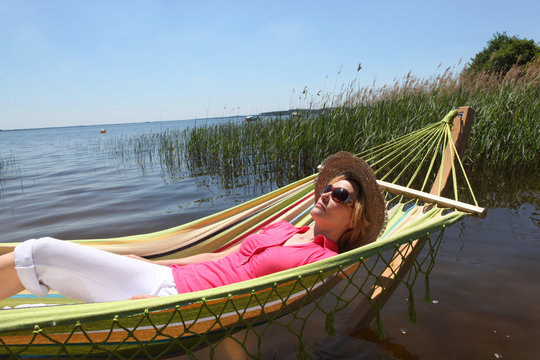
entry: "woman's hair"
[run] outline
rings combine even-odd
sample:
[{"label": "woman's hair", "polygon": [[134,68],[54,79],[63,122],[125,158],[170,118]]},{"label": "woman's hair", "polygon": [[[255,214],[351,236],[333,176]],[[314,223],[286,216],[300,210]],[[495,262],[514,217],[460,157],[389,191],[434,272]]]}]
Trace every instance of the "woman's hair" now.
[{"label": "woman's hair", "polygon": [[369,223],[365,215],[365,198],[363,195],[362,187],[358,181],[345,175],[339,175],[330,181],[330,184],[334,183],[340,180],[347,180],[353,185],[356,195],[353,200],[353,205],[352,209],[353,211],[352,228],[344,232],[338,240],[339,252],[342,253],[366,244],[365,237],[366,230],[369,225]]}]

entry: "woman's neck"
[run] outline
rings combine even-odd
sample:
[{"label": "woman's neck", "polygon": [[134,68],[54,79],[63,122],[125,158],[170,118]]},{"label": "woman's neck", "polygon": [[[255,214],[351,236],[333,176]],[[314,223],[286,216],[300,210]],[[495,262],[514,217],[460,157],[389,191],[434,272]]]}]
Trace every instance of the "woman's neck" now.
[{"label": "woman's neck", "polygon": [[315,237],[312,226],[311,228],[310,226],[307,231],[303,232],[298,232],[296,233],[285,242],[284,245],[291,245],[308,243],[313,242],[313,241]]},{"label": "woman's neck", "polygon": [[330,229],[328,231],[324,231],[319,228],[316,225],[308,227],[310,228],[307,231],[302,233],[297,233],[290,238],[285,244],[295,244],[308,243],[313,241],[317,235],[322,235],[331,241],[336,242],[340,235],[337,231]]},{"label": "woman's neck", "polygon": [[341,235],[341,231],[340,230],[332,229],[333,228],[326,229],[319,227],[318,227],[316,223],[311,229],[313,232],[313,240],[316,236],[321,235],[325,237],[329,240],[337,243],[338,240]]}]

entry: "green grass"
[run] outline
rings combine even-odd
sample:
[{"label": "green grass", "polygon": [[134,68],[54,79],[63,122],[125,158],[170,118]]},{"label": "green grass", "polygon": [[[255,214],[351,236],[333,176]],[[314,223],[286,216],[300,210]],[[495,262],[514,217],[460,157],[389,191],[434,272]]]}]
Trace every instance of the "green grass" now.
[{"label": "green grass", "polygon": [[111,149],[121,157],[134,157],[142,167],[157,160],[170,177],[182,174],[218,176],[225,187],[234,187],[244,183],[269,181],[280,186],[312,173],[323,158],[342,149],[356,153],[441,119],[453,107],[468,105],[475,109],[475,119],[464,161],[469,174],[507,173],[526,172],[537,174],[540,167],[540,61],[523,70],[515,68],[504,77],[482,73],[463,75],[449,71],[429,79],[420,79],[410,75],[392,85],[381,88],[367,87],[356,90],[351,85],[336,96],[327,96],[318,104],[310,102],[312,108],[328,108],[326,112],[316,117],[299,117],[292,119],[272,119],[258,122],[212,125],[179,131],[168,130],[158,134],[148,134],[117,140]]}]

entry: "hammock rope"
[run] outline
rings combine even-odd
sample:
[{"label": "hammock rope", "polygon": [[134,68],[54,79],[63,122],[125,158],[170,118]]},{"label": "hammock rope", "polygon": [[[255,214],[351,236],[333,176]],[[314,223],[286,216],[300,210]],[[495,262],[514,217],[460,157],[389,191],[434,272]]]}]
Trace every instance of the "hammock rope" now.
[{"label": "hammock rope", "polygon": [[[71,305],[0,310],[0,358],[40,357],[63,358],[113,358],[124,359],[147,358],[156,359],[183,354],[190,358],[212,357],[225,349],[240,351],[244,357],[257,358],[267,351],[267,342],[272,340],[272,334],[288,335],[296,342],[297,356],[301,358],[309,357],[310,351],[303,340],[312,324],[319,324],[330,336],[339,332],[338,317],[349,316],[356,303],[364,300],[375,310],[374,319],[377,333],[383,337],[384,332],[380,314],[383,304],[374,297],[378,292],[385,293],[387,288],[374,286],[383,283],[388,274],[396,278],[407,287],[409,319],[416,322],[415,300],[413,289],[419,278],[424,277],[426,302],[430,300],[429,277],[441,242],[444,227],[462,219],[468,213],[425,203],[417,198],[387,192],[388,220],[384,233],[373,243],[316,263],[240,283],[193,293],[144,300],[74,305],[72,300],[55,297],[34,300],[46,303]],[[309,210],[313,204],[313,175],[246,203],[186,225],[150,234],[112,239],[79,241],[120,253],[135,249],[141,254],[155,258],[186,256],[203,251],[219,251],[239,242],[248,235],[275,221],[286,220],[297,226],[310,224]],[[440,194],[444,185],[442,178],[436,178],[432,171],[449,158],[459,157],[450,137],[451,120],[460,114],[455,109],[441,121],[360,154],[373,166],[379,178],[397,181],[407,178],[407,187],[417,183],[421,191],[430,186],[437,186]],[[404,261],[394,268],[395,262],[407,257],[418,238],[427,238],[428,249],[410,262]],[[458,201],[457,180],[466,177],[460,160],[458,167],[450,167],[454,199]],[[30,299],[14,297],[3,301],[0,305],[13,306]],[[409,273],[400,270],[411,265]],[[467,179],[468,191],[474,196]],[[0,243],[0,249],[10,247]]]}]

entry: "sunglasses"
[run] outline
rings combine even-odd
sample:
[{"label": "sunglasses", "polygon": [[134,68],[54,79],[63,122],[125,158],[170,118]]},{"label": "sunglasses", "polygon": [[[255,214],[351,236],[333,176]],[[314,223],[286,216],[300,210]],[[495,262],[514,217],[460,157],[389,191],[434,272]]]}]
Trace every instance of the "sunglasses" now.
[{"label": "sunglasses", "polygon": [[353,206],[352,200],[349,191],[344,188],[340,187],[334,188],[333,185],[329,185],[323,189],[322,194],[326,193],[331,192],[331,196],[334,201],[352,206]]}]

